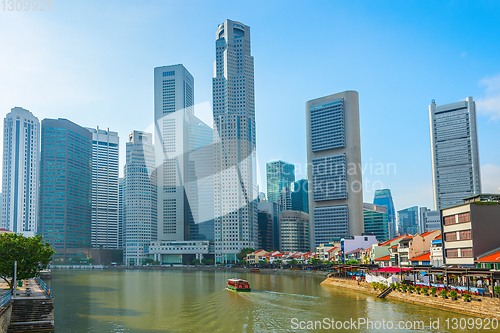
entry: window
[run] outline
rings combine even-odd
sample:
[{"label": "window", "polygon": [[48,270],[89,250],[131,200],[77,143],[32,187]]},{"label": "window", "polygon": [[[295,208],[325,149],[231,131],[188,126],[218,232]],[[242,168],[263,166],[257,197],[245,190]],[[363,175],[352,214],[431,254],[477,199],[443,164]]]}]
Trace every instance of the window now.
[{"label": "window", "polygon": [[446,250],[446,257],[451,258],[458,258],[458,249],[450,249]]},{"label": "window", "polygon": [[466,230],[464,231],[460,231],[460,240],[468,240],[472,239],[471,236],[471,230]]},{"label": "window", "polygon": [[468,213],[463,213],[458,215],[459,223],[463,223],[470,222],[470,212],[466,212]]},{"label": "window", "polygon": [[462,248],[461,251],[461,257],[465,258],[469,258],[473,257],[473,253],[472,248]]},{"label": "window", "polygon": [[444,217],[444,225],[448,225],[455,224],[456,222],[455,216],[454,215],[452,216],[448,216]]},{"label": "window", "polygon": [[457,239],[457,233],[455,232],[447,232],[449,233],[445,233],[445,241],[456,241]]}]

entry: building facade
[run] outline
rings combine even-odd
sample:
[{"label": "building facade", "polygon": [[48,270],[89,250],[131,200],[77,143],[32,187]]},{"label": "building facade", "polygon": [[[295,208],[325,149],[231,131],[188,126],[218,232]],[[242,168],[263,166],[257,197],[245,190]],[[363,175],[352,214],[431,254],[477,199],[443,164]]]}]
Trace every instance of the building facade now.
[{"label": "building facade", "polygon": [[292,202],[292,206],[291,210],[300,211],[307,213],[309,213],[308,186],[308,179],[301,179],[294,182],[291,195]]},{"label": "building facade", "polygon": [[216,59],[214,63],[213,92],[214,154],[214,178],[215,258],[217,262],[233,262],[237,260],[236,255],[244,248],[256,248],[258,244],[258,228],[256,202],[257,198],[256,169],[256,141],[254,82],[254,60],[251,54],[250,41],[250,27],[234,21],[228,20],[220,24],[216,32]]},{"label": "building facade", "polygon": [[266,164],[267,191],[268,201],[278,203],[280,207],[280,211],[288,210],[292,209],[291,189],[295,179],[295,166],[290,163],[282,161],[274,161]]},{"label": "building facade", "polygon": [[440,211],[431,210],[425,207],[420,207],[419,233],[426,233],[424,232],[440,229],[441,223],[440,215]]},{"label": "building facade", "polygon": [[126,156],[124,194],[124,228],[123,251],[124,261],[126,265],[140,265],[149,257],[145,250],[150,243],[157,240],[157,184],[155,164],[155,155],[152,137],[152,134],[142,131],[133,131],[129,136],[129,140],[126,144]]},{"label": "building facade", "polygon": [[417,233],[419,229],[419,216],[418,207],[414,206],[403,210],[398,211],[398,229],[400,235],[413,235]]},{"label": "building facade", "polygon": [[379,242],[384,242],[390,239],[391,229],[392,223],[389,218],[386,207],[367,203],[363,203],[364,223],[364,232],[367,234],[374,234]]},{"label": "building facade", "polygon": [[273,235],[273,219],[271,214],[266,211],[258,211],[258,248],[268,250],[277,250],[274,248]]},{"label": "building facade", "polygon": [[29,236],[34,236],[37,231],[38,185],[38,173],[40,129],[39,120],[29,111],[19,107],[15,107],[6,116],[4,120],[3,153],[2,196],[2,211],[0,227],[6,229]]},{"label": "building facade", "polygon": [[92,156],[92,219],[91,242],[93,248],[118,249],[119,235],[118,219],[119,209],[119,183],[119,171],[118,167],[119,161],[119,140],[118,133],[98,128],[95,129],[91,128],[87,128],[92,134],[93,145]]},{"label": "building facade", "polygon": [[387,215],[388,213],[391,228],[390,229],[390,238],[396,237],[398,231],[397,228],[396,210],[395,209],[392,196],[390,189],[381,189],[375,191],[374,197],[373,204],[381,206],[385,206],[387,209]]},{"label": "building facade", "polygon": [[461,199],[481,193],[480,171],[478,141],[476,118],[476,107],[472,97],[468,97],[465,101],[438,106],[433,101],[429,108],[433,176],[434,196],[434,209],[438,210],[463,203]]},{"label": "building facade", "polygon": [[358,92],[352,91],[344,92],[308,101],[306,105],[307,150],[308,162],[308,177],[312,190],[309,194],[310,230],[310,245],[312,251],[320,244],[329,242],[331,238],[362,234],[364,229],[363,224],[363,206],[360,141],[359,108]]},{"label": "building facade", "polygon": [[118,247],[119,249],[123,249],[124,231],[124,222],[125,218],[124,215],[125,211],[124,202],[124,191],[125,181],[123,177],[122,176],[119,180],[118,185],[119,183],[118,202],[119,209],[118,218]]},{"label": "building facade", "polygon": [[309,214],[299,211],[288,210],[282,212],[279,214],[280,226],[280,251],[285,252],[308,252],[310,248],[309,225]]},{"label": "building facade", "polygon": [[154,69],[155,140],[156,154],[158,169],[157,175],[158,185],[158,239],[166,241],[181,241],[189,239],[189,225],[194,222],[189,203],[189,152],[193,149],[190,145],[189,127],[190,119],[193,115],[194,99],[194,79],[184,66],[177,65],[158,67]]},{"label": "building facade", "polygon": [[69,260],[71,249],[80,248],[91,248],[92,202],[92,135],[90,131],[68,120],[59,118],[60,119],[43,119],[41,125],[41,144],[39,206],[39,219],[38,234],[42,235],[45,241],[49,243],[56,252],[54,256],[54,262]]}]

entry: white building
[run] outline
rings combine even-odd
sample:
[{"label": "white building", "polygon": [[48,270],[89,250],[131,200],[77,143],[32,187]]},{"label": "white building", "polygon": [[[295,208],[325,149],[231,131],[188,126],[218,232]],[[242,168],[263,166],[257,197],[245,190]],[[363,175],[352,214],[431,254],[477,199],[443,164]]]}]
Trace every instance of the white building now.
[{"label": "white building", "polygon": [[256,150],[254,84],[254,60],[251,55],[250,40],[250,28],[238,22],[227,20],[218,27],[216,34],[216,59],[214,63],[213,92],[214,154],[214,199],[216,262],[231,262],[236,261],[236,254],[244,248],[257,248],[258,242],[258,230],[257,211],[255,201],[257,197],[256,170]]},{"label": "white building", "polygon": [[191,263],[193,259],[201,260],[208,257],[209,253],[213,259],[213,246],[209,245],[209,241],[193,241],[173,242],[157,241],[152,243],[145,249],[151,259],[158,261],[162,264],[183,264]]},{"label": "white building", "polygon": [[353,235],[359,235],[364,232],[361,163],[360,140],[359,108],[358,93],[354,91],[347,91],[308,101],[306,107],[307,152],[308,160],[308,178],[313,187],[309,194],[310,232],[311,239],[310,244],[312,250],[322,243],[328,243],[331,239]]},{"label": "white building", "polygon": [[98,128],[95,129],[91,128],[87,128],[92,134],[93,143],[92,148],[92,213],[91,236],[91,243],[93,248],[118,249],[118,213],[119,205],[118,201],[119,191],[118,187],[119,171],[119,140],[118,133]]},{"label": "white building", "polygon": [[126,265],[140,265],[149,256],[144,252],[145,248],[153,241],[157,241],[157,185],[155,165],[155,154],[152,139],[152,134],[141,131],[133,131],[129,137],[129,142],[126,143],[126,163],[125,167],[124,210],[125,217],[124,224],[124,261]]},{"label": "white building", "polygon": [[475,101],[469,96],[465,101],[439,106],[433,101],[429,108],[433,176],[434,196],[434,211],[461,204],[464,198],[481,193],[480,171]]},{"label": "white building", "polygon": [[307,253],[310,248],[309,239],[310,241],[309,232],[309,214],[300,211],[286,210],[280,213],[279,212],[280,238],[280,251],[287,252],[295,252],[299,251]]},{"label": "white building", "polygon": [[40,131],[40,122],[31,112],[20,107],[15,107],[6,116],[4,120],[3,153],[2,200],[2,217],[0,227],[6,229],[29,236],[34,236],[37,231],[38,197],[38,174]]}]

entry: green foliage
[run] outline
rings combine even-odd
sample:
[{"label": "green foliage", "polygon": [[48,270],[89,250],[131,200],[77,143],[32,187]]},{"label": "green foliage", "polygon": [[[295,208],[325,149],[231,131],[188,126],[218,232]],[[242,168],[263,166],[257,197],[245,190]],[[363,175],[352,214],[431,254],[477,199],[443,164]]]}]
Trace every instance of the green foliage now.
[{"label": "green foliage", "polygon": [[396,284],[395,283],[391,283],[390,285],[391,289],[395,289],[396,288]]},{"label": "green foliage", "polygon": [[155,265],[160,265],[160,261],[158,260],[156,260],[152,263]]},{"label": "green foliage", "polygon": [[441,292],[441,296],[446,297],[448,293],[447,292],[445,289],[442,289]]},{"label": "green foliage", "polygon": [[465,292],[464,294],[463,292],[462,298],[463,296],[464,300],[469,300],[471,299],[471,295],[469,293]]},{"label": "green foliage", "polygon": [[456,290],[451,290],[450,293],[450,297],[455,298],[457,298],[458,294]]},{"label": "green foliage", "polygon": [[214,260],[210,259],[203,258],[201,262],[202,264],[207,265],[214,265]]},{"label": "green foliage", "polygon": [[346,264],[358,264],[360,263],[356,260],[349,260],[351,261],[346,261]]},{"label": "green foliage", "polygon": [[417,293],[419,293],[419,295],[422,289],[420,286],[418,286],[414,289],[416,289]]},{"label": "green foliage", "polygon": [[408,288],[409,291],[412,292],[416,289],[415,288],[413,285],[409,285]]},{"label": "green foliage", "polygon": [[255,251],[254,250],[253,248],[243,248],[240,253],[239,252],[236,256],[238,260],[239,261],[243,260],[247,255]]},{"label": "green foliage", "polygon": [[293,259],[288,263],[292,265],[297,265],[298,263],[299,262],[295,259]]},{"label": "green foliage", "polygon": [[495,286],[494,288],[495,294],[499,295],[500,293],[500,286]]},{"label": "green foliage", "polygon": [[376,282],[372,282],[371,285],[373,289],[376,289],[378,285],[378,283]]},{"label": "green foliage", "polygon": [[312,258],[311,260],[311,264],[316,265],[320,265],[322,263],[320,259],[316,258]]},{"label": "green foliage", "polygon": [[437,287],[433,286],[432,288],[431,286],[431,294],[434,295],[437,293]]},{"label": "green foliage", "polygon": [[143,262],[143,264],[152,264],[154,263],[154,259],[148,258],[149,259],[145,259]]},{"label": "green foliage", "polygon": [[200,263],[201,262],[197,259],[193,259],[191,262],[192,265],[199,265]]},{"label": "green foliage", "polygon": [[22,280],[36,277],[39,273],[39,271],[44,269],[48,266],[51,257],[55,252],[48,243],[43,240],[42,236],[38,235],[34,237],[25,237],[19,234],[12,233],[0,234],[0,276],[9,286],[12,291],[13,287],[14,263],[17,260],[17,279]]},{"label": "green foliage", "polygon": [[407,285],[406,284],[402,284],[401,287],[402,291],[405,292],[406,292],[407,288]]},{"label": "green foliage", "polygon": [[422,289],[422,290],[425,296],[426,295],[428,294],[428,290],[429,290],[427,286],[424,286]]}]

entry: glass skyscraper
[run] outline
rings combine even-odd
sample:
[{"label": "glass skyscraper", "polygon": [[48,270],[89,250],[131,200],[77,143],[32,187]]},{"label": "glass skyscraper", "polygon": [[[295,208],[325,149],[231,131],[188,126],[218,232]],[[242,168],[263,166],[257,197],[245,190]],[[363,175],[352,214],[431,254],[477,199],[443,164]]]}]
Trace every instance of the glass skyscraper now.
[{"label": "glass skyscraper", "polygon": [[256,178],[256,141],[254,79],[254,60],[251,54],[250,39],[250,27],[238,22],[227,20],[218,26],[215,37],[216,57],[213,68],[213,113],[214,135],[214,190],[215,240],[215,257],[217,262],[231,262],[236,261],[236,254],[244,248],[258,248],[258,227],[256,201],[258,196]]},{"label": "glass skyscraper", "polygon": [[1,220],[0,227],[9,230],[29,236],[33,236],[37,233],[38,183],[38,170],[40,127],[39,120],[29,111],[19,107],[15,107],[6,116],[4,120],[3,153],[2,197],[1,206]]},{"label": "glass skyscraper", "polygon": [[419,214],[418,207],[414,206],[403,210],[398,211],[398,216],[399,226],[398,224],[399,235],[412,235],[416,234],[419,230]]},{"label": "glass skyscraper", "polygon": [[[395,237],[397,233],[397,226],[396,213],[390,189],[381,189],[375,191],[374,197],[373,204],[381,206],[385,206],[387,208],[387,212],[390,224],[390,231],[389,229],[390,234],[389,236],[391,239]],[[366,233],[366,227],[365,230]]]},{"label": "glass skyscraper", "polygon": [[44,119],[41,124],[41,149],[40,172],[39,207],[39,226],[38,233],[56,250],[54,257],[56,263],[59,259],[67,260],[66,250],[73,248],[91,248],[92,172],[92,135],[90,131],[68,120],[59,118],[60,119]]},{"label": "glass skyscraper", "polygon": [[267,193],[268,201],[280,204],[280,211],[288,210],[292,209],[291,194],[291,187],[295,180],[295,166],[290,163],[282,161],[274,161],[266,164],[267,186]]},{"label": "glass skyscraper", "polygon": [[467,97],[465,101],[438,106],[433,101],[429,108],[433,176],[434,196],[434,211],[464,203],[461,199],[481,193],[481,187],[478,140],[475,103],[472,97]]},{"label": "glass skyscraper", "polygon": [[301,211],[309,214],[308,186],[308,179],[301,179],[294,182],[291,195],[292,203],[292,210],[297,211]]},{"label": "glass skyscraper", "polygon": [[379,242],[384,242],[392,238],[390,232],[392,223],[389,218],[386,207],[373,204],[364,203],[363,207],[364,219],[364,226],[365,234],[374,234]]}]

